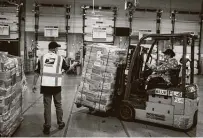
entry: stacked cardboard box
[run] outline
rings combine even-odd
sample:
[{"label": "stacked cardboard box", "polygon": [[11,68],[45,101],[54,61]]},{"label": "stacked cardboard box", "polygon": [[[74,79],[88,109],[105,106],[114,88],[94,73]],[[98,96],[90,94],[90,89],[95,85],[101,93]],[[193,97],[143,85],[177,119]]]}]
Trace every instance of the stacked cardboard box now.
[{"label": "stacked cardboard box", "polygon": [[114,88],[116,79],[116,76],[117,66],[122,59],[126,56],[126,50],[117,48],[116,46],[111,46],[103,44],[93,44],[91,45],[87,45],[86,48],[86,53],[83,71],[82,76],[82,80],[78,88],[77,93],[76,104],[79,104],[88,107],[97,111],[100,111],[105,112],[112,108],[112,100],[114,92]]},{"label": "stacked cardboard box", "polygon": [[24,89],[25,91],[26,84],[24,79],[23,78],[24,75],[23,70],[23,62],[21,58],[12,56],[4,52],[0,52],[0,65],[1,63],[0,70],[0,135],[3,136],[8,136],[12,135],[12,134],[19,125],[22,120],[22,95]]}]

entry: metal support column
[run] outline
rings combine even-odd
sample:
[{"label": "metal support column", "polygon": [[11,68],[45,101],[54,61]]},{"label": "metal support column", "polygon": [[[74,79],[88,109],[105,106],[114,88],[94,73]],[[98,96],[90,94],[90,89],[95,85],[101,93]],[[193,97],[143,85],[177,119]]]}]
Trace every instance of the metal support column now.
[{"label": "metal support column", "polygon": [[129,43],[129,47],[131,43],[131,41],[132,27],[133,15],[133,11],[129,11],[129,26],[130,30]]},{"label": "metal support column", "polygon": [[113,42],[115,43],[115,34],[116,30],[115,29],[116,29],[116,25],[117,13],[117,8],[115,7],[113,7],[114,17],[113,22],[114,20],[114,25],[113,30],[114,28]]},{"label": "metal support column", "polygon": [[21,48],[20,49],[21,45],[21,41],[20,43],[21,39],[20,41],[21,37],[21,19],[22,15],[21,17],[22,11],[22,5],[20,2],[17,6],[16,13],[17,13],[18,21],[18,44],[19,50],[18,51],[18,55],[20,55],[20,50]]},{"label": "metal support column", "polygon": [[26,15],[26,0],[23,0],[22,10],[23,14],[22,16],[22,20],[25,20],[23,21],[24,31],[23,29],[24,37],[23,41],[24,45],[24,68],[23,68],[26,73],[27,69],[27,62],[28,56],[27,51],[26,36],[26,22],[25,24],[26,19],[25,21]]},{"label": "metal support column", "polygon": [[69,26],[68,22],[70,18],[70,9],[71,7],[67,5],[66,5],[65,9],[66,7],[66,57],[68,57],[68,36]]},{"label": "metal support column", "polygon": [[[161,19],[162,13],[163,11],[159,9],[157,12],[156,26],[156,33],[159,34],[160,34],[161,23]],[[159,43],[157,41],[157,61],[155,62],[158,62],[159,58],[159,46],[158,48]]]},{"label": "metal support column", "polygon": [[200,20],[200,32],[199,45],[199,49],[198,64],[198,73],[199,75],[203,73],[202,71],[201,62],[201,56],[202,50],[201,45],[202,47],[203,33],[203,26],[202,28],[203,22],[203,0],[202,3],[201,7]]},{"label": "metal support column", "polygon": [[203,26],[202,28],[203,22],[203,14],[202,13],[200,19],[201,17],[200,25],[200,34],[199,43],[198,50],[199,48],[198,61],[198,75],[202,74],[201,69],[202,71],[201,62],[201,52],[202,48],[201,48],[203,36]]},{"label": "metal support column", "polygon": [[83,58],[82,64],[84,67],[85,53],[85,45],[84,40],[85,42],[84,38],[85,40],[85,26],[86,12],[86,6],[82,7],[83,9],[83,17],[82,15],[83,21],[83,25],[82,29],[83,33],[82,35],[83,41],[83,50],[82,55],[83,53],[82,57],[83,56],[82,60]]},{"label": "metal support column", "polygon": [[39,7],[40,5],[36,3],[35,4],[35,15],[34,13],[35,19],[35,43],[33,51],[34,57],[34,68],[36,64],[37,53],[37,51],[38,47],[37,49],[38,43],[38,37],[39,23]]},{"label": "metal support column", "polygon": [[[171,12],[171,16],[170,19],[171,17],[171,21],[172,27],[171,34],[174,34],[175,32],[175,25],[176,15],[176,11],[175,10]],[[174,42],[173,38],[171,38],[171,42],[172,50],[174,47]]]}]

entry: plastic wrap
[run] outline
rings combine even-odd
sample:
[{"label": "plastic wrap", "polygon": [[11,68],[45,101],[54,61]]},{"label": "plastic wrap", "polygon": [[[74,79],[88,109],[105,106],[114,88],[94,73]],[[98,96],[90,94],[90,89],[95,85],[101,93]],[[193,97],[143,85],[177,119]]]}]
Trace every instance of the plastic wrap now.
[{"label": "plastic wrap", "polygon": [[16,57],[8,54],[4,52],[0,52],[0,65],[1,63],[0,70],[0,136],[11,136],[12,134],[15,130],[22,120],[22,101],[23,91],[26,91],[26,81],[23,70],[23,61],[20,57]]},{"label": "plastic wrap", "polygon": [[78,88],[77,93],[76,104],[80,104],[86,107],[92,108],[93,109],[99,111],[105,112],[111,109],[113,96],[114,92],[116,74],[117,70],[117,65],[125,54],[126,54],[126,50],[120,49],[115,46],[111,46],[103,44],[94,44],[86,46],[86,53],[83,71],[82,74],[82,80]]}]

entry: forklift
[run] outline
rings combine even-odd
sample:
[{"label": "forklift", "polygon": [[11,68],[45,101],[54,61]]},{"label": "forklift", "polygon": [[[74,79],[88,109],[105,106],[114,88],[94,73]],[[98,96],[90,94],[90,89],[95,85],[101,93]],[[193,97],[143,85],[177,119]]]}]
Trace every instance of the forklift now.
[{"label": "forklift", "polygon": [[[172,127],[175,128],[186,131],[192,128],[197,125],[198,118],[198,106],[199,102],[198,91],[198,86],[194,82],[194,44],[197,36],[186,33],[179,34],[152,34],[142,37],[136,47],[131,57],[129,65],[129,70],[125,70],[122,76],[123,84],[121,90],[123,96],[119,104],[118,110],[119,118],[125,121],[130,121],[139,120]],[[152,70],[146,65],[151,63],[153,58],[152,54],[157,53],[155,63],[159,62],[159,53],[157,52],[153,52],[156,48],[158,51],[158,47],[163,49],[164,45],[157,45],[161,41],[169,41],[172,39],[181,41],[183,46],[182,45],[183,54],[178,68],[168,71],[172,80],[170,85],[164,82],[157,82],[155,85],[154,82],[147,82],[147,78],[152,74]],[[186,76],[186,62],[188,61],[186,58],[187,51],[190,47],[190,57],[191,55],[190,64],[190,75],[188,79]],[[142,45],[149,38],[151,39],[152,43],[146,55],[146,49]],[[144,53],[146,56],[145,60],[143,57]],[[126,81],[125,80],[125,73],[127,74]],[[146,84],[148,86],[146,89]]]}]

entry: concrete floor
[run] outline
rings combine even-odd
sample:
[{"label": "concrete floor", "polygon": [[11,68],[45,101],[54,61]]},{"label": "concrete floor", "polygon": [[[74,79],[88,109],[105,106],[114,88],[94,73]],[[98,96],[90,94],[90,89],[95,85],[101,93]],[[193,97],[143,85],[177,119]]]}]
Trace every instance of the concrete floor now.
[{"label": "concrete floor", "polygon": [[[203,135],[203,86],[201,85],[203,81],[203,76],[199,76],[195,78],[196,81],[200,89],[199,94],[200,98],[199,113],[199,118],[197,127],[187,133],[181,132],[160,126],[145,124],[147,123],[131,122],[124,122],[119,120],[115,117],[105,117],[89,114],[87,108],[76,108],[74,104],[73,104],[76,92],[77,86],[80,81],[80,77],[72,76],[64,76],[63,88],[62,93],[62,102],[64,113],[64,121],[66,122],[66,126],[63,130],[59,131],[57,128],[55,109],[54,105],[52,103],[52,125],[51,132],[50,136],[55,137],[60,137],[64,136],[69,137],[202,137]],[[27,78],[29,90],[24,96],[24,103],[23,107],[24,115],[24,120],[21,125],[18,129],[13,136],[16,137],[39,137],[45,136],[42,132],[44,120],[43,115],[43,105],[42,96],[39,91],[39,86],[37,93],[32,93],[31,88],[33,79],[33,75],[28,75]]]}]

